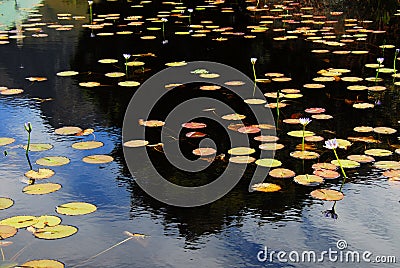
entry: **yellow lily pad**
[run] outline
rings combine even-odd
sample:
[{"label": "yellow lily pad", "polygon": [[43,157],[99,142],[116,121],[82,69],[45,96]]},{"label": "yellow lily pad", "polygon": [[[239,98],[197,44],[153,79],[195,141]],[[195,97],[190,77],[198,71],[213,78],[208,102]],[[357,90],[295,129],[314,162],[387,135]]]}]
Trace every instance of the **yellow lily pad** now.
[{"label": "yellow lily pad", "polygon": [[360,127],[355,127],[353,130],[357,132],[365,133],[372,132],[374,128],[367,126],[358,126]]},{"label": "yellow lily pad", "polygon": [[361,163],[368,163],[373,162],[376,160],[373,157],[365,155],[350,155],[346,157],[348,158],[347,159],[355,161]]},{"label": "yellow lily pad", "polygon": [[373,131],[376,133],[383,134],[393,134],[397,132],[397,130],[389,127],[376,127],[374,129],[373,127]]},{"label": "yellow lily pad", "polygon": [[241,120],[246,118],[246,116],[245,115],[237,114],[229,114],[222,116],[222,119],[227,120],[232,120],[230,121],[237,120]]},{"label": "yellow lily pad", "polygon": [[13,236],[18,232],[17,228],[14,227],[9,225],[0,225],[0,239],[5,239],[9,238]]},{"label": "yellow lily pad", "polygon": [[271,151],[278,150],[284,148],[284,145],[279,143],[264,143],[260,145],[259,144],[259,149],[263,150],[267,150]]},{"label": "yellow lily pad", "polygon": [[265,167],[270,167],[268,168],[274,167],[278,167],[282,165],[281,161],[275,159],[269,158],[261,158],[263,159],[258,159],[255,163],[260,166]]},{"label": "yellow lily pad", "polygon": [[145,63],[140,61],[139,61],[131,61],[126,64],[126,65],[131,67],[136,66],[134,67],[141,66],[145,65]]},{"label": "yellow lily pad", "polygon": [[315,159],[319,158],[320,155],[319,154],[315,152],[309,151],[303,150],[305,151],[295,151],[290,153],[290,156],[299,159]]},{"label": "yellow lily pad", "polygon": [[109,72],[111,73],[106,73],[105,75],[106,77],[117,78],[125,76],[126,74],[122,72]]},{"label": "yellow lily pad", "polygon": [[[302,138],[303,136],[303,131],[301,130],[297,130],[295,131],[291,131],[287,133],[289,136]],[[310,131],[306,131],[308,130],[304,131],[304,137],[310,136],[314,136],[315,134],[314,132]]]},{"label": "yellow lily pad", "polygon": [[60,166],[68,164],[70,161],[70,159],[66,157],[60,156],[52,156],[48,157],[45,157],[41,158],[36,161],[36,164],[44,166]]},{"label": "yellow lily pad", "polygon": [[327,189],[316,189],[309,194],[314,198],[327,201],[338,201],[343,199],[344,197],[343,193],[340,192],[335,190]]},{"label": "yellow lily pad", "polygon": [[354,103],[353,106],[353,108],[360,109],[365,109],[374,108],[374,104],[368,103]]},{"label": "yellow lily pad", "polygon": [[0,146],[3,146],[8,145],[16,141],[15,140],[14,138],[2,137],[0,139]]},{"label": "yellow lily pad", "polygon": [[131,141],[124,142],[123,146],[131,148],[138,147],[140,147],[145,146],[149,144],[149,142],[145,140],[129,140]]},{"label": "yellow lily pad", "polygon": [[[360,165],[360,163],[352,160],[344,159],[339,159],[339,161],[337,160],[332,160],[331,163],[339,167],[341,163],[343,168],[358,168]],[[340,160],[340,164],[339,163]]]},{"label": "yellow lily pad", "polygon": [[14,204],[14,202],[11,198],[1,197],[0,198],[0,210],[2,210],[6,209],[10,207]]},{"label": "yellow lily pad", "polygon": [[90,88],[95,87],[102,85],[98,82],[92,82],[94,81],[90,82],[90,81],[88,82],[81,82],[80,81],[79,86]]},{"label": "yellow lily pad", "polygon": [[41,259],[39,260],[34,260],[28,261],[21,265],[21,267],[40,268],[64,268],[65,266],[63,263],[56,260],[46,259]]},{"label": "yellow lily pad", "polygon": [[78,230],[76,227],[68,225],[56,225],[58,226],[47,227],[40,229],[39,229],[34,232],[34,236],[41,239],[52,240],[64,238],[71,236],[77,232]]},{"label": "yellow lily pad", "polygon": [[63,72],[59,72],[58,71],[57,76],[65,77],[68,76],[74,76],[78,74],[79,74],[79,72],[73,71],[61,71]]},{"label": "yellow lily pad", "polygon": [[140,85],[140,82],[132,81],[123,81],[118,83],[119,86],[128,87],[135,87]]},{"label": "yellow lily pad", "polygon": [[400,168],[400,162],[394,161],[379,161],[374,163],[374,167],[380,169],[388,169],[399,170]]},{"label": "yellow lily pad", "polygon": [[342,139],[336,139],[337,143],[338,143],[338,147],[342,149],[346,149],[352,145],[352,143],[350,141]]},{"label": "yellow lily pad", "polygon": [[67,203],[57,206],[56,208],[56,212],[60,214],[72,216],[89,214],[95,212],[98,208],[94,205],[89,203],[81,202],[69,202],[71,203]]},{"label": "yellow lily pad", "polygon": [[20,228],[25,228],[34,224],[38,222],[37,217],[33,216],[27,216],[23,215],[25,216],[15,216],[1,220],[0,223],[0,225],[6,225],[14,227],[19,229]]},{"label": "yellow lily pad", "polygon": [[393,154],[391,151],[384,149],[369,149],[363,152],[367,155],[376,156],[380,157],[379,156],[383,157],[384,156],[389,156]]},{"label": "yellow lily pad", "polygon": [[266,102],[266,100],[261,99],[257,99],[253,98],[255,99],[245,99],[244,102],[248,104],[254,105],[258,105],[265,104]]},{"label": "yellow lily pad", "polygon": [[60,217],[52,215],[43,215],[37,218],[38,222],[32,225],[35,228],[39,229],[44,228],[50,226],[56,226],[60,224],[62,220],[61,219]]},{"label": "yellow lily pad", "polygon": [[42,183],[38,184],[35,184],[24,187],[22,191],[27,194],[35,195],[39,195],[48,194],[57,191],[63,187],[59,184],[55,183]]},{"label": "yellow lily pad", "polygon": [[298,176],[294,177],[294,181],[299,184],[307,186],[315,186],[320,184],[324,182],[324,179],[321,177],[316,175],[306,174],[304,175],[296,175]]},{"label": "yellow lily pad", "polygon": [[66,127],[62,127],[55,130],[55,133],[59,135],[74,135],[83,131],[80,127],[70,126],[64,126]]},{"label": "yellow lily pad", "polygon": [[195,149],[191,152],[195,155],[200,156],[207,156],[214,155],[217,151],[213,148],[206,147],[203,147]]},{"label": "yellow lily pad", "polygon": [[32,170],[29,171],[24,174],[26,177],[32,179],[37,180],[46,179],[52,177],[55,173],[53,170],[45,168],[39,168],[38,171]]},{"label": "yellow lily pad", "polygon": [[[53,148],[53,145],[45,143],[31,143],[29,149],[29,151],[36,152],[44,151],[49,150]],[[27,145],[25,145],[22,147],[26,150],[27,149]]]},{"label": "yellow lily pad", "polygon": [[107,64],[116,63],[119,61],[116,59],[101,59],[97,61],[100,63]]},{"label": "yellow lily pad", "polygon": [[249,155],[245,155],[243,156],[237,156],[231,157],[229,158],[229,162],[240,164],[246,164],[251,163],[257,160],[253,157],[247,156]]},{"label": "yellow lily pad", "polygon": [[256,191],[265,192],[275,192],[281,190],[281,187],[279,185],[271,183],[259,183],[251,186],[252,190]]},{"label": "yellow lily pad", "polygon": [[181,62],[171,62],[164,64],[167,66],[172,67],[176,67],[183,66],[187,65],[187,62],[183,61],[179,61]]},{"label": "yellow lily pad", "polygon": [[72,148],[80,150],[86,150],[99,148],[103,146],[104,144],[102,142],[96,141],[85,141],[83,142],[79,142],[72,144]]},{"label": "yellow lily pad", "polygon": [[235,155],[247,155],[251,154],[255,152],[255,149],[247,147],[236,147],[234,148],[233,148],[229,150],[228,149],[228,154]]},{"label": "yellow lily pad", "polygon": [[93,164],[100,164],[112,162],[115,159],[111,156],[107,155],[89,155],[91,156],[87,156],[82,159],[83,162]]},{"label": "yellow lily pad", "polygon": [[20,94],[24,92],[24,90],[20,89],[6,89],[1,91],[0,90],[0,94],[3,95],[15,95]]},{"label": "yellow lily pad", "polygon": [[295,172],[289,169],[283,168],[275,168],[269,172],[269,175],[274,178],[290,178],[295,176],[296,175]]}]

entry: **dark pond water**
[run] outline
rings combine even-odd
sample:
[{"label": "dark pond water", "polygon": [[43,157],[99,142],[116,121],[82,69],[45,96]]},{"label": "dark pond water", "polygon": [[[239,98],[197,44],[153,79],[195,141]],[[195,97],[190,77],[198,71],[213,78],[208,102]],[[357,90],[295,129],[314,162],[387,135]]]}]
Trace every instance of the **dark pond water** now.
[{"label": "dark pond water", "polygon": [[[245,38],[241,35],[223,35],[212,31],[202,38],[173,33],[188,30],[189,17],[169,16],[164,37],[169,42],[162,45],[162,32],[146,29],[162,25],[145,19],[157,17],[157,11],[172,11],[174,6],[159,1],[143,2],[144,7],[130,7],[139,3],[120,1],[95,1],[93,8],[95,23],[111,23],[103,29],[88,29],[88,3],[84,1],[54,1],[40,1],[4,1],[0,3],[2,31],[0,36],[15,35],[12,31],[22,25],[26,38],[1,38],[10,42],[0,45],[0,86],[25,89],[20,95],[0,97],[0,137],[14,137],[16,142],[0,148],[9,155],[0,157],[0,196],[12,198],[16,203],[11,208],[0,211],[0,219],[18,215],[55,215],[54,207],[67,202],[80,201],[95,204],[99,209],[94,213],[81,216],[61,216],[63,223],[79,227],[78,233],[62,240],[39,240],[23,228],[9,240],[15,242],[4,249],[6,260],[13,258],[20,264],[28,260],[45,258],[61,260],[67,267],[284,267],[309,267],[323,264],[304,262],[299,263],[272,261],[260,261],[256,256],[265,246],[270,251],[314,251],[318,254],[329,249],[337,250],[337,240],[346,240],[348,247],[342,251],[372,252],[371,260],[378,256],[398,256],[399,243],[400,183],[390,182],[371,164],[362,164],[360,168],[346,170],[349,178],[343,189],[345,196],[336,206],[337,219],[326,218],[322,212],[331,208],[333,203],[312,199],[309,193],[316,188],[297,185],[291,179],[279,180],[268,177],[264,181],[278,183],[283,189],[275,193],[247,192],[255,164],[251,165],[237,186],[224,197],[210,204],[195,208],[182,208],[166,205],[150,197],[136,184],[125,163],[121,135],[126,106],[137,89],[121,87],[116,84],[127,79],[104,77],[107,72],[125,72],[123,53],[138,54],[152,53],[156,56],[139,57],[145,66],[129,68],[129,80],[142,82],[166,67],[164,63],[179,61],[211,61],[230,65],[252,78],[251,57],[257,58],[256,68],[257,78],[264,78],[264,72],[280,72],[293,79],[289,82],[258,83],[263,94],[286,88],[300,88],[303,98],[285,100],[290,105],[281,109],[280,120],[302,116],[309,117],[303,110],[312,107],[323,107],[334,119],[312,121],[306,128],[327,139],[335,137],[345,139],[350,136],[373,136],[380,144],[356,142],[347,150],[337,149],[342,159],[351,154],[363,154],[365,149],[380,148],[394,152],[398,145],[397,133],[390,135],[353,132],[355,126],[389,127],[399,130],[399,86],[394,85],[390,74],[380,73],[387,90],[380,92],[346,90],[352,83],[343,81],[325,82],[325,89],[307,89],[302,86],[313,81],[320,69],[343,68],[352,70],[348,76],[375,77],[375,70],[364,66],[384,54],[384,65],[391,69],[394,56],[394,48],[382,50],[378,46],[384,44],[399,45],[397,6],[384,5],[391,17],[388,25],[379,19],[375,1],[369,6],[336,2],[302,1],[288,12],[322,15],[339,23],[322,25],[304,22],[308,17],[293,17],[299,24],[282,23],[279,19],[259,16],[274,16],[284,11],[247,11],[246,7],[256,3],[240,1],[226,1],[204,11],[196,9],[198,5],[212,5],[198,0],[175,6],[195,9],[190,19],[193,25],[204,21],[213,21],[210,25],[233,28],[225,31],[243,32],[256,38]],[[23,123],[32,122],[32,143],[51,143],[55,147],[50,151],[29,153],[33,162],[44,156],[68,156],[72,161],[67,165],[54,168],[56,175],[48,180],[61,184],[64,188],[51,194],[35,196],[22,193],[24,174],[29,168],[21,145],[26,144],[27,135]],[[300,34],[298,39],[279,41],[272,38],[283,36],[281,31],[272,31],[284,27],[289,31],[305,25],[313,29],[334,26],[329,31],[337,35],[333,40],[358,39],[344,29],[360,26],[370,29],[384,29],[387,33],[369,33],[365,39],[348,43],[343,47],[317,43]],[[277,134],[286,148],[277,151],[275,158],[299,174],[310,173],[312,163],[333,161],[333,153],[324,149],[322,142],[316,143],[316,151],[321,154],[320,159],[301,161],[288,156],[302,140],[290,137],[285,133],[302,128],[280,122]],[[198,83],[176,89],[154,112],[154,119],[163,120],[176,101],[198,96],[211,96],[230,99],[235,107],[243,107],[229,91],[211,92],[200,91]],[[153,150],[151,154],[166,176],[184,185],[194,181],[205,183],[219,174],[227,162],[218,161],[213,169],[192,177],[172,169],[161,154]],[[70,146],[77,141],[94,140],[92,135],[80,137],[55,135],[54,130],[63,126],[76,126],[95,129],[95,139],[105,144],[99,149],[78,151]],[[125,239],[124,231],[149,235],[144,239],[133,239],[87,262],[85,260]],[[92,154],[107,154],[114,157],[114,162],[95,165],[83,163],[81,158]],[[324,266],[382,266],[377,263],[347,263],[325,259]],[[251,32],[247,26],[260,24],[263,19],[270,30],[262,33]],[[126,17],[140,15],[143,26],[127,26]],[[377,105],[372,109],[356,109],[351,106],[357,100]],[[215,135],[221,153],[230,148],[223,136]],[[369,50],[368,54],[335,55],[334,50],[360,51]],[[322,187],[339,189],[341,180],[326,180]],[[92,88],[81,87],[80,82],[99,81],[103,86]],[[78,76],[60,77],[55,74],[67,70],[79,71]],[[131,35],[102,36],[98,33],[113,33],[126,30],[133,31]],[[69,31],[58,31],[48,25],[74,25]],[[191,152],[199,143],[184,141],[184,150]],[[48,81],[30,82],[24,78],[34,76],[46,77]],[[354,26],[343,26],[347,17],[359,19]],[[116,64],[99,64],[98,59],[119,59]],[[153,143],[159,142],[156,130],[147,137]],[[399,160],[398,153],[375,160]],[[221,129],[205,119],[214,135]],[[312,53],[313,49],[329,49],[330,53]],[[155,40],[142,40],[140,36],[156,35]],[[37,32],[49,34],[44,38],[31,37]],[[341,16],[331,16],[330,11],[345,11]],[[314,11],[299,8],[315,5]],[[373,86],[374,82],[362,81],[362,85]],[[228,37],[226,41],[212,40],[220,37]],[[82,19],[73,19],[72,16],[86,16]],[[273,9],[272,1],[265,3]],[[375,23],[360,22],[372,19]],[[235,12],[221,12],[227,8]],[[271,104],[277,100],[266,98]]]}]

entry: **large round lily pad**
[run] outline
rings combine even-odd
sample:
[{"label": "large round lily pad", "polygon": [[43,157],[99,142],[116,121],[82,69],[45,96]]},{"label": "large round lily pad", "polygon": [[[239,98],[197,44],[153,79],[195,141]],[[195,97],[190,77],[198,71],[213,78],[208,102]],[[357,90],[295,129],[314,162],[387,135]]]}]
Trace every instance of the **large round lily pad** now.
[{"label": "large round lily pad", "polygon": [[130,140],[125,142],[124,141],[123,146],[131,148],[140,147],[141,147],[145,146],[149,144],[149,142],[145,140]]},{"label": "large round lily pad", "polygon": [[34,224],[38,222],[37,217],[33,216],[27,216],[23,215],[25,216],[15,216],[1,220],[0,223],[0,225],[8,225],[17,228],[25,228]]},{"label": "large round lily pad", "polygon": [[385,156],[389,156],[393,154],[391,151],[384,149],[369,149],[363,152],[367,155],[381,157]]},{"label": "large round lily pad", "polygon": [[66,157],[60,156],[48,156],[50,157],[45,157],[41,158],[36,161],[36,164],[44,166],[60,166],[68,164],[70,161],[70,159]]},{"label": "large round lily pad", "polygon": [[315,186],[320,184],[323,183],[324,179],[321,177],[316,175],[306,174],[304,175],[296,175],[298,176],[294,177],[294,181],[299,184],[307,186]]},{"label": "large round lily pad", "polygon": [[43,215],[37,218],[38,222],[32,225],[32,226],[39,229],[44,228],[48,226],[56,226],[60,224],[62,220],[58,216],[50,215]]},{"label": "large round lily pad", "polygon": [[316,189],[309,194],[314,198],[327,201],[338,201],[343,199],[344,197],[343,193],[340,192],[335,190],[327,189]]},{"label": "large round lily pad", "polygon": [[315,159],[319,158],[320,155],[318,153],[310,151],[305,151],[306,150],[302,151],[295,151],[290,153],[290,157],[291,156],[298,159]]},{"label": "large round lily pad", "polygon": [[213,155],[217,152],[216,149],[207,147],[203,147],[195,149],[191,152],[195,155],[200,156],[208,156]]},{"label": "large round lily pad", "polygon": [[0,146],[4,146],[12,143],[16,141],[15,140],[14,138],[3,137],[0,137]]},{"label": "large round lily pad", "polygon": [[1,197],[0,198],[0,210],[2,210],[6,209],[10,207],[14,204],[14,202],[11,198]]},{"label": "large round lily pad", "polygon": [[295,176],[296,175],[295,172],[289,169],[283,168],[276,168],[272,170],[269,173],[270,176],[276,178],[290,178]]},{"label": "large round lily pad", "polygon": [[83,142],[79,142],[72,144],[72,148],[82,150],[86,150],[98,148],[102,147],[104,144],[102,142],[96,141],[85,141]]},{"label": "large round lily pad", "polygon": [[69,202],[71,203],[67,203],[57,206],[56,208],[56,212],[60,214],[73,216],[78,215],[83,215],[95,212],[98,208],[94,205],[89,203],[81,202]]},{"label": "large round lily pad", "polygon": [[13,227],[14,226],[0,224],[0,239],[5,239],[9,238],[13,236],[18,232],[17,228]]},{"label": "large round lily pad", "polygon": [[[303,131],[301,130],[297,130],[295,131],[291,131],[287,133],[289,136],[302,138],[303,136]],[[311,136],[315,135],[315,133],[311,131],[306,131],[308,130],[304,131],[304,137]]]},{"label": "large round lily pad", "polygon": [[[331,163],[339,167],[341,163],[343,168],[358,168],[360,165],[360,163],[352,160],[344,159],[339,159],[339,161],[337,160],[332,160]],[[340,164],[339,163],[340,160]]]},{"label": "large round lily pad", "polygon": [[46,259],[40,259],[38,260],[34,260],[28,261],[22,264],[21,267],[40,268],[63,268],[66,266],[61,262],[56,260]]},{"label": "large round lily pad", "polygon": [[251,186],[251,187],[254,191],[267,192],[275,192],[281,190],[281,187],[279,185],[271,183],[259,183]]},{"label": "large round lily pad", "polygon": [[233,148],[229,150],[228,149],[228,154],[235,155],[247,155],[251,154],[255,152],[255,149],[247,147],[236,147],[234,148]]},{"label": "large round lily pad", "polygon": [[374,165],[375,168],[384,169],[390,169],[399,170],[400,168],[400,162],[396,161],[377,161],[379,162],[375,162]]},{"label": "large round lily pad", "polygon": [[64,238],[71,236],[77,232],[78,230],[76,227],[68,225],[57,225],[55,226],[51,226],[36,230],[34,233],[34,236],[41,239],[52,240]]},{"label": "large round lily pad", "polygon": [[111,156],[107,155],[89,155],[91,156],[87,156],[82,159],[83,162],[93,164],[102,164],[111,162],[115,159]]},{"label": "large round lily pad", "polygon": [[39,195],[48,194],[57,191],[63,187],[59,184],[55,183],[41,183],[37,184],[29,185],[23,188],[23,192],[27,194],[35,195]]},{"label": "large round lily pad", "polygon": [[240,164],[246,164],[251,163],[257,160],[253,157],[251,157],[247,155],[242,155],[244,156],[238,156],[230,157],[229,160],[230,162]]},{"label": "large round lily pad", "polygon": [[70,126],[64,126],[66,127],[62,127],[55,130],[55,133],[59,135],[74,135],[83,131],[80,127]]},{"label": "large round lily pad", "polygon": [[53,170],[45,168],[39,168],[38,171],[32,170],[29,171],[24,174],[26,177],[32,179],[37,180],[46,179],[52,177],[55,173]]},{"label": "large round lily pad", "polygon": [[260,166],[265,167],[270,167],[268,168],[274,167],[278,167],[282,165],[281,161],[275,159],[269,158],[261,158],[263,159],[258,159],[255,163]]},{"label": "large round lily pad", "polygon": [[[35,152],[39,152],[49,150],[53,148],[53,145],[45,143],[31,143],[29,149],[29,151]],[[22,147],[26,150],[27,149],[27,145],[25,145]]]}]

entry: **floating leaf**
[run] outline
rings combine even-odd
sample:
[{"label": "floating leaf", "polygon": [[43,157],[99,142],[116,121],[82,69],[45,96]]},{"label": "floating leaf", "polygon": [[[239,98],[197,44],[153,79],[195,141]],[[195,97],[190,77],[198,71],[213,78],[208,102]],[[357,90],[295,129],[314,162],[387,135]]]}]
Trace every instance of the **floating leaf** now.
[{"label": "floating leaf", "polygon": [[358,142],[375,143],[380,143],[382,142],[373,138],[375,137],[369,136],[367,137],[348,137],[348,139],[354,142]]},{"label": "floating leaf", "polygon": [[279,185],[271,183],[259,183],[251,186],[252,190],[256,191],[265,192],[275,192],[281,190],[281,187]]},{"label": "floating leaf", "polygon": [[228,149],[228,154],[235,155],[247,155],[251,154],[255,152],[255,149],[247,147],[236,147],[234,148],[233,148],[229,150]]},{"label": "floating leaf", "polygon": [[208,126],[204,123],[192,122],[187,122],[189,123],[184,123],[183,122],[182,127],[190,129],[199,129],[207,127]]},{"label": "floating leaf", "polygon": [[323,183],[324,179],[322,177],[315,175],[306,174],[304,175],[296,175],[298,176],[294,177],[294,181],[299,184],[307,186],[315,186],[320,184]]},{"label": "floating leaf", "polygon": [[38,222],[32,225],[32,226],[39,229],[44,228],[48,226],[56,226],[60,224],[62,220],[58,216],[48,215],[44,215],[37,218]]},{"label": "floating leaf", "polygon": [[45,168],[39,168],[38,171],[32,170],[30,170],[24,174],[26,177],[32,179],[37,180],[46,179],[52,177],[55,173],[53,170]]},{"label": "floating leaf", "polygon": [[343,193],[340,192],[335,190],[327,189],[318,189],[311,192],[310,195],[314,198],[327,201],[338,201],[343,199],[344,197]]},{"label": "floating leaf", "polygon": [[369,149],[363,152],[367,155],[376,156],[380,157],[379,156],[383,157],[384,156],[389,156],[393,154],[391,151],[384,149]]},{"label": "floating leaf", "polygon": [[94,133],[94,129],[88,128],[90,129],[86,129],[74,135],[77,136],[86,136]]},{"label": "floating leaf", "polygon": [[14,138],[1,137],[0,140],[0,146],[3,146],[8,145],[16,141],[15,140]]},{"label": "floating leaf", "polygon": [[34,224],[37,223],[37,217],[33,216],[14,216],[9,218],[1,220],[0,222],[0,226],[2,225],[6,225],[14,227],[19,229],[20,228],[25,228]]},{"label": "floating leaf", "polygon": [[360,127],[355,127],[353,130],[357,132],[366,133],[371,132],[375,129],[374,128],[367,126],[358,126]]},{"label": "floating leaf", "polygon": [[65,238],[71,236],[77,232],[78,230],[76,227],[68,225],[56,225],[58,226],[46,227],[35,231],[34,236],[41,239],[52,240]]},{"label": "floating leaf", "polygon": [[314,114],[324,113],[326,110],[323,108],[309,108],[305,109],[306,114],[307,113]]},{"label": "floating leaf", "polygon": [[57,76],[65,77],[68,76],[74,76],[78,74],[79,74],[79,72],[73,71],[61,71],[63,72],[59,72],[58,71]]},{"label": "floating leaf", "polygon": [[331,163],[316,163],[312,165],[312,168],[316,170],[321,169],[336,170],[338,167],[335,165]]},{"label": "floating leaf", "polygon": [[135,87],[140,85],[140,82],[132,81],[123,81],[118,83],[119,86],[128,87]]},{"label": "floating leaf", "polygon": [[201,138],[206,136],[206,134],[201,132],[187,132],[185,136],[189,138]]},{"label": "floating leaf", "polygon": [[95,212],[98,208],[94,205],[89,203],[81,202],[69,202],[71,203],[67,203],[57,206],[56,208],[56,212],[60,214],[72,216],[89,214]]},{"label": "floating leaf", "polygon": [[295,176],[295,172],[289,169],[283,168],[278,168],[271,170],[269,173],[270,176],[276,178],[290,178]]},{"label": "floating leaf", "polygon": [[187,65],[187,62],[183,61],[179,61],[181,62],[170,62],[165,64],[166,66],[173,67],[178,67]]},{"label": "floating leaf", "polygon": [[374,167],[380,169],[392,169],[399,170],[400,168],[400,162],[394,161],[379,161],[374,163]]},{"label": "floating leaf", "polygon": [[109,72],[111,73],[106,73],[105,76],[108,77],[113,78],[117,78],[125,76],[126,74],[122,72]]},{"label": "floating leaf", "polygon": [[231,157],[230,156],[229,161],[233,163],[244,164],[252,163],[253,162],[257,160],[253,157],[247,156],[249,155],[245,155],[243,156],[237,156]]},{"label": "floating leaf", "polygon": [[[303,131],[301,130],[297,130],[295,131],[291,131],[287,133],[289,136],[302,138],[303,136]],[[306,131],[308,130],[304,131],[304,137],[311,136],[315,135],[315,133],[311,131]]]},{"label": "floating leaf", "polygon": [[130,148],[141,147],[145,146],[149,144],[149,142],[145,140],[129,140],[131,141],[127,141],[123,143],[123,146],[128,147]]},{"label": "floating leaf", "polygon": [[373,131],[376,133],[383,134],[393,134],[397,132],[397,130],[389,127],[376,127],[374,129],[373,127]]},{"label": "floating leaf", "polygon": [[337,171],[333,170],[325,169],[317,169],[319,170],[314,170],[313,173],[315,175],[322,177],[326,179],[335,179],[339,177],[340,175]]},{"label": "floating leaf", "polygon": [[86,87],[90,88],[99,86],[102,85],[98,82],[82,82],[78,84],[80,85],[78,86]]},{"label": "floating leaf", "polygon": [[160,127],[165,125],[165,122],[157,120],[151,120],[145,121],[141,119],[139,121],[139,125],[142,125],[148,127]]},{"label": "floating leaf", "polygon": [[265,102],[267,101],[262,99],[258,99],[252,98],[254,99],[245,99],[244,102],[248,104],[255,105],[259,105],[267,103]]},{"label": "floating leaf", "polygon": [[55,183],[42,183],[38,184],[35,184],[24,187],[22,191],[27,194],[35,195],[39,195],[48,194],[57,191],[63,187],[59,184]]},{"label": "floating leaf", "polygon": [[339,167],[341,163],[343,168],[358,168],[360,165],[360,163],[352,160],[344,159],[338,159],[340,160],[340,164],[339,164],[338,160],[332,160],[331,163]]},{"label": "floating leaf", "polygon": [[254,141],[255,140],[262,142],[275,142],[279,140],[280,139],[276,136],[266,135],[262,135],[260,136],[254,137]]},{"label": "floating leaf", "polygon": [[223,116],[222,115],[222,119],[229,120],[241,120],[246,118],[246,116],[245,115],[237,114],[228,114]]},{"label": "floating leaf", "polygon": [[351,142],[348,141],[343,139],[336,139],[337,143],[338,143],[338,147],[342,149],[346,149],[352,145]]},{"label": "floating leaf", "polygon": [[367,155],[351,155],[347,156],[347,159],[355,161],[361,163],[368,163],[373,162],[376,160],[372,157]]},{"label": "floating leaf", "polygon": [[83,142],[79,142],[72,144],[72,148],[82,150],[86,150],[98,148],[102,147],[104,144],[102,142],[96,141],[85,141]]},{"label": "floating leaf", "polygon": [[78,133],[82,132],[82,129],[78,127],[70,126],[65,126],[67,127],[62,127],[55,130],[55,133],[59,135],[74,135]]},{"label": "floating leaf", "polygon": [[116,59],[101,59],[97,61],[100,63],[107,64],[116,63],[119,61]]},{"label": "floating leaf", "polygon": [[[29,151],[36,152],[44,151],[49,150],[53,148],[53,145],[45,143],[31,143],[29,149]],[[25,145],[22,147],[26,150],[27,149],[27,145]]]},{"label": "floating leaf", "polygon": [[319,158],[319,154],[315,152],[309,151],[295,151],[290,153],[290,156],[299,159],[314,159]]},{"label": "floating leaf", "polygon": [[274,167],[278,167],[282,165],[282,163],[278,160],[270,158],[261,158],[263,159],[258,159],[255,163],[260,166],[265,167],[270,167],[268,168]]},{"label": "floating leaf", "polygon": [[9,238],[13,236],[18,232],[17,228],[14,227],[9,225],[4,225],[0,224],[0,239],[5,239]]},{"label": "floating leaf", "polygon": [[382,175],[386,177],[400,177],[400,169],[396,169],[398,170],[386,170],[385,173],[384,171]]},{"label": "floating leaf", "polygon": [[41,158],[36,161],[36,164],[44,166],[60,166],[68,164],[70,161],[70,159],[66,157],[60,156],[52,156],[48,157],[45,157]]},{"label": "floating leaf", "polygon": [[205,156],[214,155],[217,151],[213,148],[205,147],[201,147],[203,148],[198,148],[192,151],[193,154],[199,156]]},{"label": "floating leaf", "polygon": [[284,148],[284,145],[283,144],[275,143],[264,143],[260,145],[259,144],[259,149],[264,150],[268,150],[272,151],[277,150]]},{"label": "floating leaf", "polygon": [[374,108],[374,104],[366,103],[354,103],[353,106],[353,108],[362,109]]},{"label": "floating leaf", "polygon": [[310,142],[319,142],[324,140],[325,139],[321,136],[307,136],[306,138],[305,136],[305,141]]},{"label": "floating leaf", "polygon": [[254,134],[260,132],[261,130],[260,128],[252,126],[246,126],[239,128],[237,131],[241,133],[250,134]]},{"label": "floating leaf", "polygon": [[34,260],[28,261],[21,265],[21,267],[40,268],[63,268],[65,267],[63,263],[56,260],[46,259],[41,259],[39,260]]},{"label": "floating leaf", "polygon": [[14,201],[12,199],[4,197],[0,197],[0,210],[2,210],[6,209],[10,207],[14,204]]},{"label": "floating leaf", "polygon": [[0,90],[0,94],[3,95],[15,95],[20,94],[24,92],[24,90],[20,89],[6,89],[1,91]]},{"label": "floating leaf", "polygon": [[93,164],[100,164],[112,162],[115,159],[111,156],[107,155],[89,155],[91,156],[87,156],[82,159],[83,162]]}]

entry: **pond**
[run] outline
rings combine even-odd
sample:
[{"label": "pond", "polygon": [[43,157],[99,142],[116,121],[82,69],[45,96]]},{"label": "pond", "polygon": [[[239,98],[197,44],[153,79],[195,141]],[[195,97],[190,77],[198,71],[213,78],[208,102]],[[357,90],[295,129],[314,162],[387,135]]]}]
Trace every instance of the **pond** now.
[{"label": "pond", "polygon": [[[55,239],[57,234],[64,237],[63,231],[33,229],[21,219],[17,220],[18,232],[10,237],[0,228],[2,254],[0,267],[15,267],[31,260],[49,259],[58,261],[68,267],[263,267],[357,266],[395,266],[400,240],[398,216],[400,212],[399,151],[399,76],[394,72],[399,46],[399,14],[397,1],[313,1],[187,1],[173,2],[151,1],[61,1],[5,1],[0,2],[0,150],[0,225],[5,226],[9,217],[53,215],[62,219],[61,225],[73,226],[77,232],[61,239]],[[154,180],[153,166],[168,181],[187,187],[198,187],[214,181],[231,166],[229,174],[233,180],[240,174],[231,189],[212,202],[199,206],[174,206],[175,202],[163,202],[142,190]],[[305,186],[295,182],[292,175],[268,175],[269,171],[279,168],[293,171],[296,175],[313,174],[313,163],[329,163],[336,159],[335,151],[341,160],[354,158],[356,167],[345,167],[346,182],[338,163],[335,167],[337,173],[325,170],[325,181],[319,185]],[[33,186],[51,182],[54,192],[38,195],[28,187],[31,182],[24,174],[30,170],[24,147],[28,142],[27,121],[31,124],[31,150],[28,155],[33,169],[49,168],[56,174],[44,180],[35,180]],[[179,145],[183,155],[205,169],[198,172],[176,168],[166,152],[169,144]],[[301,153],[303,132],[298,118],[310,118],[304,129],[314,133],[305,139],[304,149],[318,155],[313,159],[300,159],[290,156],[296,151]],[[276,192],[249,191],[257,169],[266,174],[256,180],[277,185],[281,188]],[[344,198],[337,202],[320,200],[312,194],[319,189],[331,189],[343,192]],[[85,202],[96,208],[74,216],[62,211],[71,202]],[[157,85],[154,75],[161,74],[170,65],[182,65],[168,68],[178,72]],[[248,116],[243,121],[223,119],[230,109],[223,110],[221,103],[228,106],[236,113]],[[234,152],[233,136],[244,139],[250,147]],[[237,162],[270,157],[278,161],[256,161],[246,164],[231,163],[236,155],[245,155]],[[334,151],[324,147],[326,140],[338,138],[340,147]],[[168,121],[174,109],[186,101],[190,107]],[[216,148],[211,157],[192,153],[199,148]],[[192,111],[196,116],[189,120],[199,123],[180,128]],[[146,101],[157,96],[160,91],[163,97],[149,108]],[[209,98],[203,106],[188,102],[197,98]],[[130,139],[139,139],[132,149],[122,144]],[[48,157],[62,156],[69,161],[65,165]],[[157,184],[160,194],[169,197],[167,189]],[[79,127],[81,131],[66,132],[68,126]],[[133,96],[147,96],[133,103],[129,104]],[[224,70],[234,70],[234,76],[224,76]],[[192,81],[180,85],[186,77],[194,77]],[[193,201],[205,201],[193,193]],[[168,122],[176,123],[180,129],[174,129]],[[259,122],[258,116],[271,120]],[[287,134],[298,130],[296,137]],[[13,206],[5,204],[10,198]],[[96,148],[77,148],[89,145]]]}]

